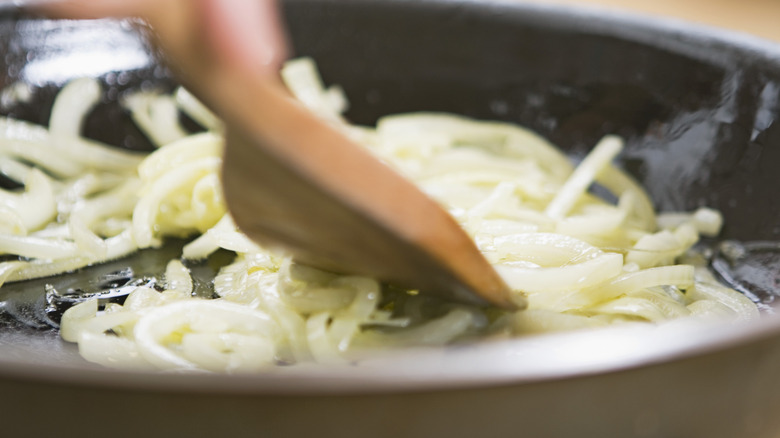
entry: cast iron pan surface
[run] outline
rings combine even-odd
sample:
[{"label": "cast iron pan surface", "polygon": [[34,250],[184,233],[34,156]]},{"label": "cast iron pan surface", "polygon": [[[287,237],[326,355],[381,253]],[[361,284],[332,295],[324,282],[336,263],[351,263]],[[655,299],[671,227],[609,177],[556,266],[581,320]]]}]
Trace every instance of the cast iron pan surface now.
[{"label": "cast iron pan surface", "polygon": [[[703,243],[714,250],[713,266],[728,281],[762,304],[766,319],[751,326],[695,332],[690,339],[628,330],[607,335],[613,348],[582,358],[588,336],[572,335],[555,355],[529,340],[487,344],[479,354],[453,352],[458,361],[411,355],[374,371],[311,369],[287,379],[283,372],[254,376],[143,374],[111,371],[83,362],[73,346],[61,342],[53,328],[57,311],[46,313],[45,284],[88,291],[120,286],[127,281],[161,274],[163,261],[177,253],[182,242],[172,242],[162,249],[142,252],[130,259],[52,279],[8,285],[0,289],[0,377],[0,387],[21,402],[3,407],[8,413],[43,396],[62,404],[75,394],[94,404],[114,402],[154,419],[159,431],[199,433],[198,424],[218,425],[227,436],[248,434],[245,417],[191,421],[186,427],[165,425],[159,410],[168,402],[180,407],[169,412],[174,420],[193,419],[188,413],[266,410],[250,421],[263,421],[281,436],[310,433],[305,424],[321,421],[341,436],[402,436],[481,433],[480,422],[509,427],[520,420],[528,430],[548,430],[535,402],[558,406],[555,415],[582,415],[557,428],[560,437],[579,430],[586,436],[608,436],[614,430],[630,431],[619,436],[695,436],[686,432],[706,430],[709,436],[758,436],[776,426],[774,420],[748,421],[748,416],[780,403],[780,378],[772,379],[771,366],[780,365],[780,323],[770,306],[779,289],[780,188],[780,47],[757,39],[684,23],[592,9],[566,8],[497,1],[395,0],[287,0],[283,5],[296,56],[312,56],[318,63],[326,83],[343,85],[351,104],[347,117],[355,123],[371,125],[382,115],[414,111],[445,111],[488,120],[506,120],[529,127],[580,159],[604,134],[619,134],[628,142],[618,161],[645,185],[660,210],[691,210],[707,204],[724,212],[726,226],[719,241]],[[55,92],[68,80],[86,75],[100,78],[106,91],[103,101],[86,122],[84,135],[124,148],[148,151],[151,147],[117,102],[126,91],[142,89],[172,89],[174,81],[127,24],[108,21],[51,21],[33,18],[0,8],[0,50],[4,54],[0,89],[21,81],[32,89],[30,101],[0,100],[2,114],[46,124]],[[709,412],[735,424],[730,428],[689,429],[682,413],[665,418],[661,413],[717,397],[729,392],[734,404],[703,403]],[[229,258],[223,253],[194,268],[200,294],[210,295],[210,277]],[[654,379],[670,381],[708,367],[717,376],[667,390]],[[759,368],[741,380],[750,387],[707,385],[753,365]],[[304,409],[299,424],[282,420],[308,393],[311,410]],[[722,240],[735,240],[745,251],[730,259],[718,251]],[[364,418],[341,430],[335,419],[345,417],[333,403]],[[626,400],[636,391],[657,399],[651,408]],[[395,414],[417,421],[417,430],[387,418]],[[60,422],[68,421],[64,413],[48,412]],[[517,406],[529,415],[503,409],[505,405]],[[207,396],[223,405],[205,407]],[[670,390],[678,401],[661,401]],[[117,437],[141,429],[130,425]],[[633,416],[622,424],[619,415]],[[553,357],[550,363],[533,362]]]}]

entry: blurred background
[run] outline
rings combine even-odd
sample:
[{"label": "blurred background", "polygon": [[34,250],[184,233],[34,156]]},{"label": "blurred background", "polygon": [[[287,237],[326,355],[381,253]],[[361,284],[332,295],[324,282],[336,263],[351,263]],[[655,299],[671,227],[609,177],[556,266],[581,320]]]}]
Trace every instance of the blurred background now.
[{"label": "blurred background", "polygon": [[742,31],[780,42],[780,0],[530,0],[541,3],[580,4],[593,4],[611,8],[627,9],[651,14],[673,16],[693,21]]}]

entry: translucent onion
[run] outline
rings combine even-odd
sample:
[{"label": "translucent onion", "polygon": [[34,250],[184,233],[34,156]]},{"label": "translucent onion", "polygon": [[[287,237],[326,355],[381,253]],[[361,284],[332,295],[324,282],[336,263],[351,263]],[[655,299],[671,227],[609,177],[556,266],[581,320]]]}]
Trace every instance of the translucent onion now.
[{"label": "translucent onion", "polygon": [[202,126],[211,131],[221,131],[223,128],[221,120],[187,90],[180,86],[175,93],[175,101],[179,108],[183,111],[190,117]]},{"label": "translucent onion", "polygon": [[49,132],[55,136],[76,137],[80,135],[82,120],[99,101],[101,97],[101,88],[99,82],[93,78],[80,78],[70,82],[63,87],[58,94],[53,104],[49,124]]},{"label": "translucent onion", "polygon": [[[134,336],[142,357],[160,369],[191,370],[205,367],[220,371],[236,371],[242,368],[232,360],[238,356],[249,355],[263,360],[259,363],[268,364],[273,358],[273,354],[268,354],[267,342],[273,343],[281,336],[275,322],[264,313],[235,304],[222,301],[189,300],[177,302],[154,308],[144,315],[135,326]],[[199,366],[190,359],[208,357],[207,361]],[[189,336],[193,336],[206,342],[184,341]],[[228,335],[220,340],[220,333]]]},{"label": "translucent onion", "polygon": [[598,144],[576,169],[547,207],[545,213],[549,216],[555,219],[562,219],[573,207],[577,200],[594,181],[604,168],[607,168],[616,155],[621,151],[623,144],[622,140],[616,137],[608,136],[603,139]]},{"label": "translucent onion", "polygon": [[540,267],[526,268],[503,265],[497,266],[498,272],[512,289],[529,293],[540,293],[584,289],[601,283],[616,276],[621,272],[623,265],[623,258],[621,254],[605,253],[583,262],[562,267],[550,267],[546,268]]},{"label": "translucent onion", "polygon": [[154,144],[158,147],[178,140],[187,136],[187,132],[179,124],[178,108],[175,101],[172,97],[153,93],[135,93],[127,96],[122,103],[130,111],[134,121]]},{"label": "translucent onion", "polygon": [[[202,260],[219,250],[235,252],[235,260],[221,269],[214,280],[215,300],[193,298],[193,278],[181,260],[169,261],[161,283],[163,290],[137,286],[121,304],[109,303],[99,313],[96,299],[73,307],[63,315],[61,335],[77,344],[85,359],[111,367],[222,372],[256,372],[277,364],[298,364],[306,362],[352,363],[363,349],[438,346],[494,335],[520,336],[532,333],[579,329],[631,321],[656,323],[687,316],[743,321],[757,317],[756,305],[737,292],[714,284],[714,278],[678,261],[697,259],[688,252],[702,234],[715,235],[723,224],[718,212],[707,209],[656,216],[649,197],[633,179],[611,163],[622,147],[622,140],[608,135],[575,167],[563,153],[534,132],[506,123],[479,121],[460,116],[432,113],[403,114],[381,118],[376,128],[351,126],[340,115],[347,105],[340,87],[325,87],[312,60],[291,61],[283,71],[284,80],[303,104],[407,177],[444,206],[464,228],[519,296],[529,295],[530,309],[516,314],[444,302],[414,290],[403,290],[363,277],[339,275],[297,264],[284,254],[263,249],[239,232],[226,211],[219,182],[224,125],[186,90],[179,89],[174,97],[151,91],[126,95],[124,102],[139,125],[160,148],[148,155],[116,149],[78,136],[83,119],[100,95],[95,80],[74,81],[58,95],[49,128],[0,117],[0,174],[24,185],[24,189],[0,191],[0,251],[21,259],[0,263],[0,283],[53,275],[127,255],[138,249],[160,244],[169,236],[193,239],[184,246],[182,258]],[[180,109],[209,131],[190,135],[179,123]],[[610,200],[600,199],[594,183],[610,192]]]}]

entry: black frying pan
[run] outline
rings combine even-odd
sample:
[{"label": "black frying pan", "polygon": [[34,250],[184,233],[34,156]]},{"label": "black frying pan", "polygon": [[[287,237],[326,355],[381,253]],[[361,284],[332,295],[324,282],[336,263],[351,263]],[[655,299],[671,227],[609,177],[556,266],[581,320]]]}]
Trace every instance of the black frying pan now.
[{"label": "black frying pan", "polygon": [[[691,210],[704,204],[722,210],[727,224],[720,239],[734,239],[747,248],[744,258],[733,261],[717,253],[719,241],[704,242],[716,250],[714,265],[727,280],[768,306],[778,293],[780,222],[780,122],[780,47],[760,40],[683,23],[584,9],[496,1],[396,0],[290,0],[283,3],[296,53],[316,58],[327,83],[342,84],[351,101],[350,120],[369,125],[382,115],[410,111],[447,111],[484,119],[512,121],[528,126],[579,158],[603,135],[615,132],[628,140],[620,162],[646,186],[660,210]],[[768,437],[780,432],[780,329],[780,320],[772,315],[753,325],[673,332],[630,329],[484,344],[444,353],[414,351],[365,368],[284,370],[257,376],[196,376],[115,372],[87,364],[45,324],[33,328],[42,294],[40,281],[0,289],[0,301],[17,308],[15,315],[0,317],[0,408],[11,436],[74,435],[83,427],[113,436],[136,436],[143,433],[237,436],[317,434],[339,436],[647,436]],[[20,80],[29,82],[34,92],[29,102],[4,105],[3,113],[45,124],[54,94],[66,80],[86,74],[101,77],[109,91],[103,103],[87,122],[85,135],[129,149],[149,149],[148,144],[117,105],[118,96],[130,89],[173,86],[170,77],[128,27],[110,22],[55,22],[33,19],[5,10],[0,18],[1,87]],[[136,273],[152,274],[176,243],[161,251],[144,252],[130,260],[55,281],[98,287],[94,280],[132,265]],[[216,259],[198,270],[204,295],[208,293],[208,279],[222,261]]]}]

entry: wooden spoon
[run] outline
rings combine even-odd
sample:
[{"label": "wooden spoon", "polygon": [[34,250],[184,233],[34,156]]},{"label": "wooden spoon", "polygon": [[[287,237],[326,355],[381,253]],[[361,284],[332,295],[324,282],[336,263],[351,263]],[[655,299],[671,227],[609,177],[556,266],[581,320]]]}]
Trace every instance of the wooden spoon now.
[{"label": "wooden spoon", "polygon": [[222,178],[227,205],[238,227],[251,238],[263,244],[280,246],[293,254],[296,259],[307,264],[336,272],[369,275],[390,282],[466,302],[513,308],[519,304],[510,300],[509,289],[478,250],[471,239],[448,213],[411,183],[277,89],[265,83],[255,81],[240,88],[243,103],[233,100],[233,105],[246,105],[245,121],[237,113],[228,118],[227,138]]},{"label": "wooden spoon", "polygon": [[[448,213],[409,182],[292,99],[278,80],[225,56],[236,44],[215,50],[213,44],[232,30],[214,21],[214,12],[204,15],[188,0],[153,2],[140,14],[151,24],[155,41],[163,50],[181,80],[223,118],[226,124],[227,137],[222,179],[227,205],[238,227],[252,239],[263,245],[282,247],[299,261],[334,272],[367,275],[404,286],[465,302],[517,308],[525,303],[511,299],[509,289],[465,233]],[[247,7],[250,2],[233,1],[228,14],[240,17],[242,12],[233,8]]]}]

